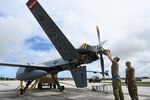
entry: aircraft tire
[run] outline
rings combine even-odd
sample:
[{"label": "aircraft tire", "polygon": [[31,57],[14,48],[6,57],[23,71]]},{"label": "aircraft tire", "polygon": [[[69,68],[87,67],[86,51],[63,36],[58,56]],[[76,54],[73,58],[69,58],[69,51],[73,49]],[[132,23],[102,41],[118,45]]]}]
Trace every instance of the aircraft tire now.
[{"label": "aircraft tire", "polygon": [[19,95],[23,95],[25,92],[25,90],[23,89],[19,89]]},{"label": "aircraft tire", "polygon": [[48,84],[50,85],[50,89],[52,89],[52,83]]},{"label": "aircraft tire", "polygon": [[53,83],[53,89],[56,89],[56,85],[57,84]]},{"label": "aircraft tire", "polygon": [[65,87],[64,86],[60,86],[59,90],[61,91],[65,90]]}]

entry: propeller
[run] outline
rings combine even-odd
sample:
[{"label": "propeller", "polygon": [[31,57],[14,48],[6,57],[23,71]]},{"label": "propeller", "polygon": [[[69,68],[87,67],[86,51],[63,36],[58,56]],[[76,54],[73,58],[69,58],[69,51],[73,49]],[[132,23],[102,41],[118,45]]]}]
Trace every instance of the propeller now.
[{"label": "propeller", "polygon": [[[102,47],[101,43],[100,38],[100,34],[99,27],[97,25],[96,27],[98,38],[98,43],[99,41],[98,47],[98,51],[100,55],[100,61],[102,74],[103,79],[105,77],[104,74],[104,60],[102,54],[100,53],[103,48]],[[106,42],[105,40],[102,44],[104,44]]]}]

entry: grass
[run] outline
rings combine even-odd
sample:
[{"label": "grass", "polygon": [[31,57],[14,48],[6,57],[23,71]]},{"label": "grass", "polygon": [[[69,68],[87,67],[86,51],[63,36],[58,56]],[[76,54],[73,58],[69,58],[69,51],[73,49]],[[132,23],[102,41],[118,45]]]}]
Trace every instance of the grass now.
[{"label": "grass", "polygon": [[[137,82],[137,84],[146,85],[150,85],[150,82]],[[100,82],[103,83],[113,83],[111,81],[107,82],[108,81],[104,82]],[[125,82],[121,82],[124,84],[125,84]]]},{"label": "grass", "polygon": [[150,85],[150,82],[137,82],[137,84],[148,85]]}]

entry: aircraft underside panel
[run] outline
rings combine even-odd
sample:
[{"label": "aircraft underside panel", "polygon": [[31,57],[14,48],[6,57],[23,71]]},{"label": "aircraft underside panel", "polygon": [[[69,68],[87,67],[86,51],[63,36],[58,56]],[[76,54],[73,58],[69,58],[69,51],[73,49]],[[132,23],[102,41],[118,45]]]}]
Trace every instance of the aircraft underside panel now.
[{"label": "aircraft underside panel", "polygon": [[[30,80],[37,79],[41,77],[46,75],[48,73],[46,71],[42,70],[33,70],[28,72],[26,71],[25,71],[21,73],[17,73],[16,75],[16,79],[19,80]],[[24,69],[23,68],[23,70],[24,70]]]},{"label": "aircraft underside panel", "polygon": [[74,80],[77,87],[80,88],[87,87],[87,77],[86,70],[86,66],[83,66],[81,67],[76,68],[72,69],[71,68],[71,72]]},{"label": "aircraft underside panel", "polygon": [[32,13],[43,29],[49,38],[52,42],[54,46],[55,46],[57,50],[64,60],[71,60],[75,58],[78,58],[79,56],[78,52],[76,50],[70,42],[65,36],[55,23],[46,12],[38,2],[37,0],[29,0],[27,3],[28,8],[29,8]]}]

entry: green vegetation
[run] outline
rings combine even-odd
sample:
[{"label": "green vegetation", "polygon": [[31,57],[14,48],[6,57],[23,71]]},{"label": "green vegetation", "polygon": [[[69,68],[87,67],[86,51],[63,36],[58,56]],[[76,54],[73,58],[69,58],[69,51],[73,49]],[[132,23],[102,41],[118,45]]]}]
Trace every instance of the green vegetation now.
[{"label": "green vegetation", "polygon": [[148,85],[146,84],[150,85],[150,82],[137,82],[137,84]]},{"label": "green vegetation", "polygon": [[10,78],[4,77],[0,77],[0,80],[15,80],[15,78]]}]

